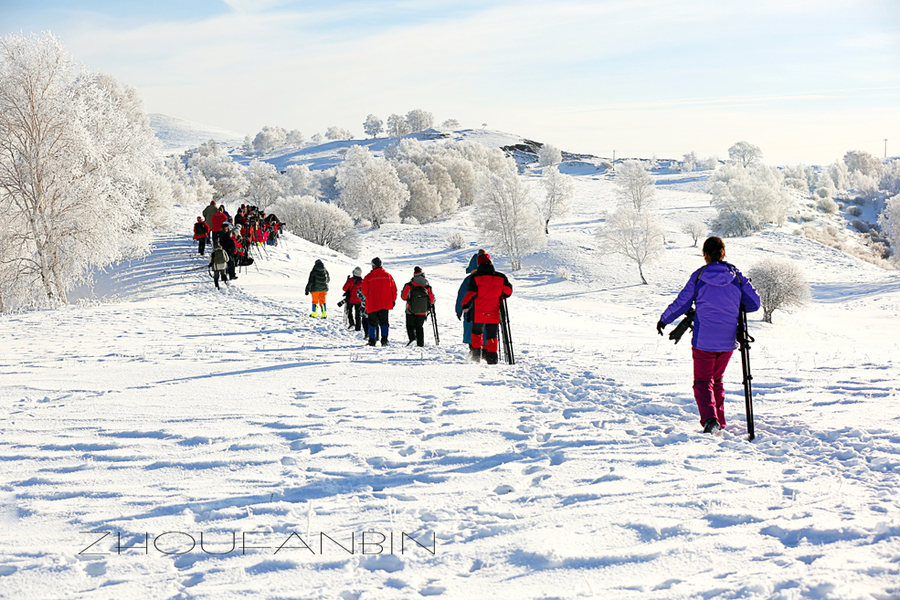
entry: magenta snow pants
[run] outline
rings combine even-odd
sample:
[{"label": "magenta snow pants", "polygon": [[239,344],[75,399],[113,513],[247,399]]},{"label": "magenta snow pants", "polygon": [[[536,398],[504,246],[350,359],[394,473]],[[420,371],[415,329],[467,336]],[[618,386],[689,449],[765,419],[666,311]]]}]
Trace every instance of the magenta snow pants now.
[{"label": "magenta snow pants", "polygon": [[726,425],[724,409],[724,390],[722,378],[733,352],[732,351],[722,352],[703,351],[692,347],[694,378],[693,388],[695,400],[699,410],[701,424],[711,418],[716,418],[722,428]]}]

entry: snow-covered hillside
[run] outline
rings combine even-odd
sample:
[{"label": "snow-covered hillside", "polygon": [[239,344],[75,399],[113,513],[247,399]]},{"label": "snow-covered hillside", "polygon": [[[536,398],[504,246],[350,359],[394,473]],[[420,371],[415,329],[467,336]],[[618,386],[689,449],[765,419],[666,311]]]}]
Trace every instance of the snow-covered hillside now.
[{"label": "snow-covered hillside", "polygon": [[162,144],[162,150],[166,155],[179,154],[207,142],[211,139],[228,146],[239,145],[243,140],[245,135],[239,133],[199,123],[156,113],[148,115],[150,126]]},{"label": "snow-covered hillside", "polygon": [[[812,303],[794,314],[777,313],[771,326],[751,314],[757,440],[747,442],[738,355],[726,374],[728,429],[715,437],[701,434],[691,390],[690,347],[657,336],[653,325],[702,259],[679,225],[713,217],[707,195],[693,191],[689,174],[659,185],[657,212],[667,229],[668,247],[662,262],[646,270],[650,285],[640,285],[634,265],[596,255],[594,233],[614,201],[612,182],[592,172],[577,176],[572,215],[551,225],[548,245],[514,274],[500,255],[496,265],[509,273],[515,290],[509,304],[517,364],[469,364],[453,304],[465,265],[479,244],[469,211],[423,226],[393,224],[361,232],[363,251],[356,261],[288,235],[222,292],[215,291],[190,240],[190,225],[202,207],[180,207],[146,259],[121,265],[100,279],[96,295],[64,309],[1,316],[0,403],[8,416],[0,427],[3,484],[0,490],[0,598],[344,598],[642,598],[900,598],[900,405],[898,391],[900,276],[783,230],[726,240],[729,259],[745,270],[764,257],[785,255],[800,263],[813,287]],[[370,348],[341,324],[333,290],[328,320],[311,319],[303,287],[315,258],[323,259],[336,290],[351,271],[378,255],[400,285],[421,265],[435,288],[441,344],[406,348],[401,305],[392,312],[391,346]],[[458,231],[470,245],[450,251],[446,239]]]}]

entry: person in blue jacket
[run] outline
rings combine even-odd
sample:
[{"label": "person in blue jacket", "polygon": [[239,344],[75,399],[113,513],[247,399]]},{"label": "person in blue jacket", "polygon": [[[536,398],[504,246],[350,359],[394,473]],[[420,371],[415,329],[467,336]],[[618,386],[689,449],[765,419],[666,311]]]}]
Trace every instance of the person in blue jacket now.
[{"label": "person in blue jacket", "polygon": [[760,296],[747,278],[741,274],[735,266],[725,261],[725,245],[721,238],[713,236],[707,239],[702,247],[706,265],[693,273],[684,288],[662,314],[657,324],[657,331],[661,336],[665,327],[694,306],[695,310],[693,325],[692,348],[694,376],[693,391],[705,433],[715,433],[725,426],[723,375],[733,352],[739,346],[736,339],[740,306],[744,305],[746,312],[754,312],[760,308]]},{"label": "person in blue jacket", "polygon": [[457,317],[463,321],[463,342],[468,345],[471,352],[471,339],[473,322],[468,313],[469,311],[464,310],[463,301],[466,295],[472,274],[477,268],[477,262],[478,252],[472,256],[466,269],[467,276],[463,281],[459,289],[455,306]]}]

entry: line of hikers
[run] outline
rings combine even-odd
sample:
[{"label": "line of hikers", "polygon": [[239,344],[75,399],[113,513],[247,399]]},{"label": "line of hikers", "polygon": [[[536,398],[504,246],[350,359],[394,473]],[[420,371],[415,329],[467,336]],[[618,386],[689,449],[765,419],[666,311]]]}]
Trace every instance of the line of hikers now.
[{"label": "line of hikers", "polygon": [[[490,364],[498,363],[500,310],[501,301],[512,294],[512,287],[506,275],[495,270],[490,255],[480,249],[471,259],[466,269],[467,276],[463,281],[457,295],[456,310],[457,318],[464,321],[464,343],[469,345],[471,361],[479,362],[483,359]],[[364,278],[360,267],[355,268],[342,287],[343,297],[338,306],[343,306],[349,329],[361,330],[368,345],[374,346],[379,342],[387,347],[390,333],[389,313],[396,305],[398,290],[392,275],[384,269],[381,258],[372,258],[370,271]],[[408,346],[414,342],[421,347],[425,339],[424,325],[430,313],[434,319],[435,296],[423,270],[416,265],[412,277],[401,290],[400,297],[406,304],[405,311]],[[322,261],[317,259],[306,283],[305,294],[312,296],[312,318],[327,318],[326,296],[329,288],[330,276]]]}]

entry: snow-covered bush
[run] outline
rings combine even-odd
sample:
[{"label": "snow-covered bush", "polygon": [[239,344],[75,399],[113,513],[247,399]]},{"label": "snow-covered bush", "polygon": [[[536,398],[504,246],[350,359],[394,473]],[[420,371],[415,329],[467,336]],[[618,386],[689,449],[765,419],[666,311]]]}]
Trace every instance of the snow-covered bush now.
[{"label": "snow-covered bush", "polygon": [[900,160],[893,160],[883,165],[882,170],[882,175],[879,187],[883,192],[890,196],[900,193]]},{"label": "snow-covered bush", "polygon": [[827,214],[832,214],[836,213],[838,209],[838,205],[832,198],[828,196],[824,196],[819,198],[816,203],[817,209]]},{"label": "snow-covered bush", "polygon": [[231,156],[224,152],[215,141],[211,140],[197,148],[186,153],[189,170],[194,178],[196,173],[200,173],[214,189],[213,199],[218,202],[231,202],[237,200],[245,194],[248,186],[248,181],[237,164],[233,162]]},{"label": "snow-covered bush", "polygon": [[568,268],[564,266],[559,266],[556,271],[556,278],[563,280],[569,280],[571,276],[571,272]]},{"label": "snow-covered bush", "polygon": [[510,158],[507,170],[501,175],[486,171],[480,176],[476,206],[476,223],[492,245],[499,248],[509,256],[512,270],[520,270],[524,257],[542,246],[545,242],[542,220],[535,210],[527,186],[517,177],[515,164]]},{"label": "snow-covered bush", "polygon": [[459,232],[454,232],[448,236],[448,245],[451,249],[458,250],[466,247],[467,244],[463,235]]},{"label": "snow-covered bush", "polygon": [[868,224],[863,221],[858,219],[855,219],[850,222],[850,226],[854,228],[857,231],[861,233],[869,233],[869,228]]},{"label": "snow-covered bush", "polygon": [[325,135],[326,139],[338,141],[353,139],[353,134],[348,130],[336,126],[332,126],[327,128]]},{"label": "snow-covered bush", "polygon": [[294,148],[298,148],[302,147],[305,141],[303,134],[299,130],[295,129],[287,133],[285,143],[288,146]]},{"label": "snow-covered bush", "polygon": [[637,265],[642,284],[648,283],[643,273],[643,267],[659,259],[664,251],[664,242],[665,232],[656,220],[648,211],[640,212],[630,206],[625,205],[620,207],[610,218],[605,227],[598,231],[597,236],[601,253],[620,255],[629,259]]},{"label": "snow-covered bush", "polygon": [[784,224],[788,212],[795,204],[793,198],[781,189],[781,174],[775,169],[762,165],[749,169],[734,165],[726,165],[719,168],[711,177],[710,192],[713,197],[711,203],[717,210],[717,216],[713,225],[727,236],[740,236],[758,230],[766,223]]},{"label": "snow-covered bush", "polygon": [[451,118],[444,121],[441,126],[444,129],[448,129],[455,130],[460,128],[460,122],[455,119]]},{"label": "snow-covered bush", "polygon": [[264,126],[262,130],[254,137],[252,144],[252,153],[259,155],[268,154],[286,145],[287,137],[287,133],[282,127],[274,127]]},{"label": "snow-covered bush", "polygon": [[654,179],[647,170],[642,162],[637,160],[628,160],[616,166],[615,181],[618,188],[617,193],[621,203],[641,212],[651,204],[655,197],[656,188]]},{"label": "snow-covered bush", "polygon": [[867,152],[863,151],[854,150],[846,152],[843,158],[843,162],[851,173],[861,173],[864,175],[881,175],[881,163],[879,159]]},{"label": "snow-covered bush", "polygon": [[352,218],[347,212],[334,205],[319,201],[310,196],[292,196],[287,198],[283,198],[269,207],[269,212],[278,215],[286,230],[313,243],[326,247],[354,258],[358,255],[358,242]]},{"label": "snow-covered bush", "polygon": [[856,205],[852,205],[848,206],[846,210],[847,214],[856,217],[862,216],[862,208]]},{"label": "snow-covered bush", "polygon": [[886,237],[890,240],[895,250],[894,257],[900,255],[896,250],[900,247],[900,194],[891,197],[886,200],[885,206],[878,219],[878,223]]},{"label": "snow-covered bush", "polygon": [[748,274],[762,301],[763,315],[763,320],[768,323],[772,323],[772,315],[775,310],[791,311],[790,309],[804,305],[810,296],[810,287],[797,263],[784,259],[768,258],[751,268]]},{"label": "snow-covered bush", "polygon": [[693,172],[697,165],[698,159],[696,154],[692,150],[690,153],[683,155],[683,159],[680,167],[682,172]]},{"label": "snow-covered bush", "polygon": [[339,203],[354,219],[368,219],[376,229],[384,222],[395,222],[400,220],[400,212],[409,199],[409,191],[403,184],[391,164],[382,158],[373,157],[367,148],[352,145],[336,174],[336,187],[340,194]]},{"label": "snow-covered bush", "polygon": [[107,74],[77,68],[57,38],[48,33],[40,35],[10,35],[0,39],[0,212],[3,216],[0,231],[0,311],[66,303],[69,290],[90,279],[92,270],[147,250],[151,227],[162,221],[171,202],[172,186],[164,175],[166,169],[159,155],[159,144],[149,124],[144,105],[134,88],[124,86]]}]

